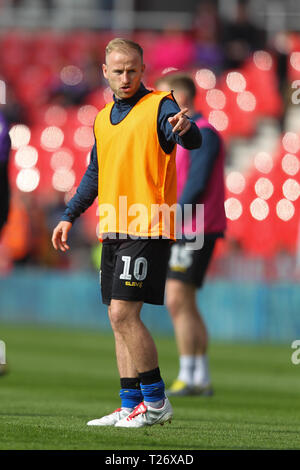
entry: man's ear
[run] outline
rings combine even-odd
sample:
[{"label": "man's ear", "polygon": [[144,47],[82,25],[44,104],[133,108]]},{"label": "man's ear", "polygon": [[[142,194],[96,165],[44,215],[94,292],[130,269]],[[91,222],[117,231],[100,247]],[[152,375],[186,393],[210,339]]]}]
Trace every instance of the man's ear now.
[{"label": "man's ear", "polygon": [[102,71],[105,79],[106,78],[107,80],[107,65],[105,64],[102,65]]},{"label": "man's ear", "polygon": [[142,72],[144,75],[145,67],[146,67],[144,63],[142,65]]}]

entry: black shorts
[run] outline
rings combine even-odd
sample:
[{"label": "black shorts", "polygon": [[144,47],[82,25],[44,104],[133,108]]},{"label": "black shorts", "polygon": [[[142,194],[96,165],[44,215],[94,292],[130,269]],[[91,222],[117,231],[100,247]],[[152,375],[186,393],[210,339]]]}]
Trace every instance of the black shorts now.
[{"label": "black shorts", "polygon": [[103,243],[101,259],[100,279],[102,299],[104,304],[110,305],[111,299],[115,299],[133,301],[142,301],[146,303],[160,305],[164,305],[164,295],[166,278],[170,253],[170,241],[158,239],[156,240],[149,240],[117,241],[115,242]]},{"label": "black shorts", "polygon": [[179,280],[185,283],[191,284],[199,288],[203,285],[204,280],[213,252],[216,240],[216,238],[208,238],[210,237],[204,239],[204,244],[202,248],[198,250],[187,250],[184,241],[178,241],[172,245],[167,278]]}]

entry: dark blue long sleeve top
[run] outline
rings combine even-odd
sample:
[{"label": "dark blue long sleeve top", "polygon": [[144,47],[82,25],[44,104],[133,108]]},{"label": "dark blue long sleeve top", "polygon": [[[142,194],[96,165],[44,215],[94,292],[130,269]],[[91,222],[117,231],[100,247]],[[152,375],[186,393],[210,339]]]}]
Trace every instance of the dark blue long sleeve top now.
[{"label": "dark blue long sleeve top", "polygon": [[[172,132],[173,128],[167,119],[178,113],[180,109],[177,102],[165,97],[162,101],[159,111],[157,127],[159,140],[161,147],[167,154],[171,153],[176,143],[190,150],[200,147],[202,139],[198,128],[195,123],[191,120],[191,127],[181,138],[177,132]],[[74,196],[68,203],[61,220],[72,222],[93,203],[98,194],[98,164],[96,144],[94,144],[89,165]],[[128,99],[119,100],[114,97],[114,104],[111,114],[111,119],[113,124],[117,124],[122,121],[139,100],[145,95],[152,92],[145,88],[142,83],[140,87],[134,96]]]},{"label": "dark blue long sleeve top", "polygon": [[[196,204],[201,194],[205,189],[214,166],[215,161],[219,153],[220,145],[220,138],[216,132],[209,128],[202,128],[200,129],[202,140],[201,148],[192,149],[189,153],[190,161],[188,176],[179,201],[178,202],[182,207],[186,204]],[[195,121],[201,117],[201,114],[197,113],[191,117]]]},{"label": "dark blue long sleeve top", "polygon": [[11,142],[9,134],[9,130],[8,125],[2,113],[0,111],[0,230],[6,221],[8,216],[9,202],[9,192],[8,169],[8,165],[9,155],[11,147]]}]

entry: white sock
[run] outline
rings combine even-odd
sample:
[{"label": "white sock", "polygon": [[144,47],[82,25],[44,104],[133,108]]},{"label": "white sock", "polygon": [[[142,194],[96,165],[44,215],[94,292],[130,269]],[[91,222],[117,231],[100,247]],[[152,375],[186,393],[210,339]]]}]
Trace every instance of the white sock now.
[{"label": "white sock", "polygon": [[180,356],[180,369],[178,377],[178,380],[180,380],[184,382],[188,385],[192,385],[193,383],[193,375],[195,359],[194,356],[185,355],[181,355],[183,356]]},{"label": "white sock", "polygon": [[211,383],[210,382],[210,376],[208,363],[208,359],[206,355],[198,355],[200,356],[195,356],[195,364],[193,378],[193,384],[195,385],[206,386]]}]

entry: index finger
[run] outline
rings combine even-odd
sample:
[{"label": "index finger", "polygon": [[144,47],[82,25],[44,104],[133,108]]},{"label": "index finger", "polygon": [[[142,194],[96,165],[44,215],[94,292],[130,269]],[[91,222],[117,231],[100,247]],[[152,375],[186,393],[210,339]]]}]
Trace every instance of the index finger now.
[{"label": "index finger", "polygon": [[185,114],[188,110],[188,108],[183,108],[185,109],[179,110],[181,111],[177,113],[176,116],[176,117],[180,117]]}]

